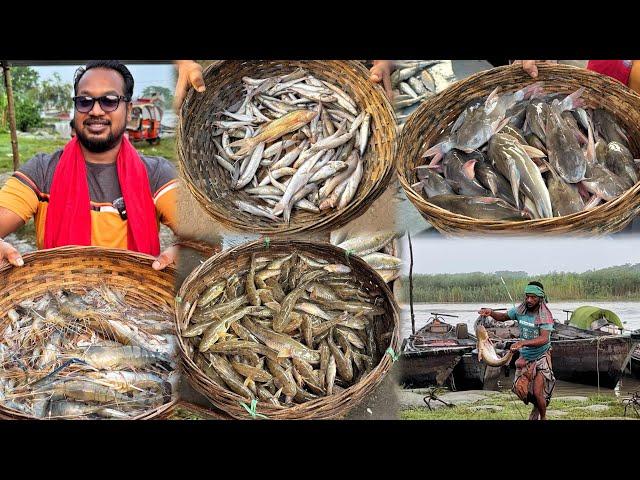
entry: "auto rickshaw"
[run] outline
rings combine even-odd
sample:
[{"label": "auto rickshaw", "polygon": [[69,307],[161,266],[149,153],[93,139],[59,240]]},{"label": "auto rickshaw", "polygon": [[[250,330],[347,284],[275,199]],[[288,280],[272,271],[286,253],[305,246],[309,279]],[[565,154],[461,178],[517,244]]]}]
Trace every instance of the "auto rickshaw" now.
[{"label": "auto rickshaw", "polygon": [[157,144],[160,140],[160,132],[163,113],[162,109],[158,106],[159,98],[140,98],[132,102],[132,109],[131,118],[126,127],[129,138],[133,142],[145,140],[151,144]]}]

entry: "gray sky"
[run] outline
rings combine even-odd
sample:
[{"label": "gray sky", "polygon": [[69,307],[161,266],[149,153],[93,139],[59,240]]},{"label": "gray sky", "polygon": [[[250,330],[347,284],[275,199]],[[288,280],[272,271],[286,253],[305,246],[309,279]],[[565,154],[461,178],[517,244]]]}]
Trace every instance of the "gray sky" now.
[{"label": "gray sky", "polygon": [[[127,66],[131,72],[134,78],[134,97],[138,97],[144,88],[151,85],[166,87],[173,91],[175,87],[173,76],[174,67],[171,64],[163,65],[128,64]],[[72,66],[68,66],[42,66],[32,67],[40,74],[40,80],[52,79],[55,72],[59,73],[64,81],[72,84],[74,72],[80,65]]]},{"label": "gray sky", "polygon": [[[489,273],[501,270],[524,271],[530,274],[541,274],[553,271],[580,272],[629,263],[640,263],[640,239],[603,238],[595,239],[561,238],[556,239],[548,238],[497,239],[477,238],[462,239],[435,237],[412,238],[414,261],[414,273],[434,274],[439,273],[462,273],[479,271]],[[408,274],[409,266],[409,250],[405,235],[402,240],[402,249],[404,257],[404,274]]]}]

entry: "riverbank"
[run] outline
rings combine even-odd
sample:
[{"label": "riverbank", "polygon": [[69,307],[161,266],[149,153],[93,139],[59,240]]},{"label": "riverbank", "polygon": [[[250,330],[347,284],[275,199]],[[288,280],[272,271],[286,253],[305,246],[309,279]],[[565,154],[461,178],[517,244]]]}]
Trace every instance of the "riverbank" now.
[{"label": "riverbank", "polygon": [[[431,411],[423,400],[433,390],[425,389],[400,390],[398,394],[400,409],[400,418],[404,420],[527,420],[532,407],[521,402],[513,393],[479,390],[454,392],[443,390],[436,390],[436,396],[452,406],[447,405],[434,399],[430,401]],[[598,394],[586,396],[576,395],[557,396],[552,399],[547,411],[549,420],[605,420],[628,420],[639,419],[632,407],[628,407],[625,418],[624,410],[625,406],[623,402],[629,396],[617,397],[612,394]]]},{"label": "riverbank", "polygon": [[[36,154],[42,152],[51,153],[63,147],[70,140],[67,138],[34,135],[21,133],[18,137],[18,145],[21,163],[25,163]],[[174,163],[177,163],[177,159],[175,147],[175,137],[167,137],[161,139],[157,145],[151,145],[146,142],[138,142],[134,143],[135,148],[144,155],[155,156],[160,156],[166,158]],[[13,162],[11,141],[9,133],[0,133],[0,173],[13,172]]]}]

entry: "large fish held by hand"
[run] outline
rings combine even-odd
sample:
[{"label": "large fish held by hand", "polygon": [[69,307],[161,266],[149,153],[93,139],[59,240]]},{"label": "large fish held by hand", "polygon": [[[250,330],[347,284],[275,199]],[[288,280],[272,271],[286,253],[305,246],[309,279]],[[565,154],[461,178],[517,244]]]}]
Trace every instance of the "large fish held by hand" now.
[{"label": "large fish held by hand", "polygon": [[505,356],[499,357],[495,350],[494,346],[484,326],[479,324],[476,329],[478,356],[478,361],[484,361],[488,366],[499,367],[508,364],[513,356],[513,352],[509,351]]}]

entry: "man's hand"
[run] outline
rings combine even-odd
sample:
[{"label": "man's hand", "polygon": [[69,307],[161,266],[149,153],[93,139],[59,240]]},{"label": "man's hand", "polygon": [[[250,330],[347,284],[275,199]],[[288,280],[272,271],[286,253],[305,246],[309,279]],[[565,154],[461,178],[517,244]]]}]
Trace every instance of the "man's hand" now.
[{"label": "man's hand", "polygon": [[161,253],[153,263],[151,267],[155,270],[162,270],[168,266],[174,264],[176,260],[179,249],[180,248],[176,245],[170,247]]},{"label": "man's hand", "polygon": [[24,262],[20,254],[17,249],[5,241],[0,239],[0,264],[1,266],[4,262],[8,262],[13,265],[19,267],[24,265]]},{"label": "man's hand", "polygon": [[557,60],[516,60],[512,63],[522,65],[523,70],[533,78],[538,78],[538,70],[536,62],[550,62],[557,63]]},{"label": "man's hand", "polygon": [[524,345],[525,344],[521,341],[518,341],[511,345],[510,350],[515,352],[516,351],[520,350]]},{"label": "man's hand", "polygon": [[523,70],[533,78],[536,78],[538,75],[538,70],[536,64],[536,60],[517,60],[512,63],[522,65]]},{"label": "man's hand", "polygon": [[481,308],[478,312],[481,316],[485,317],[492,316],[493,314],[493,310],[489,308]]},{"label": "man's hand", "polygon": [[174,98],[174,110],[179,110],[188,92],[189,88],[193,87],[196,91],[201,93],[205,91],[205,84],[202,73],[202,66],[191,60],[179,60],[174,62],[178,69],[178,78]]},{"label": "man's hand", "polygon": [[393,97],[390,76],[393,69],[393,62],[389,60],[374,60],[373,65],[370,69],[370,80],[375,83],[379,83],[382,81],[385,92],[390,101]]}]

